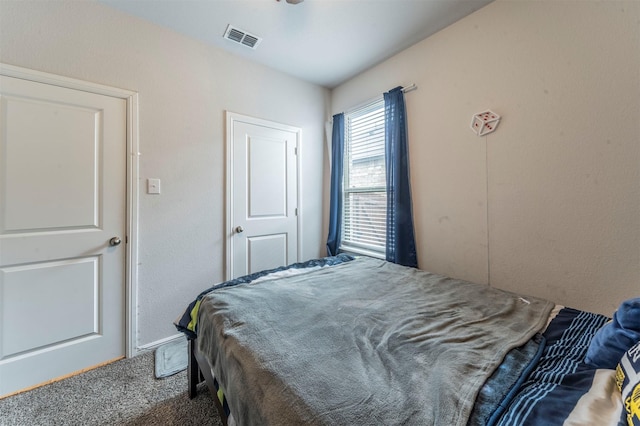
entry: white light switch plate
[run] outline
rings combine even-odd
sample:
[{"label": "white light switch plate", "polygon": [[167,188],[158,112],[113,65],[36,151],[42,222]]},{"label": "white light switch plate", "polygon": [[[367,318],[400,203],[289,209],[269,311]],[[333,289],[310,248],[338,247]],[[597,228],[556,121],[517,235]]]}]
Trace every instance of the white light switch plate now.
[{"label": "white light switch plate", "polygon": [[160,179],[154,178],[149,178],[151,179],[147,179],[147,193],[150,194],[160,194],[161,192],[161,184]]}]

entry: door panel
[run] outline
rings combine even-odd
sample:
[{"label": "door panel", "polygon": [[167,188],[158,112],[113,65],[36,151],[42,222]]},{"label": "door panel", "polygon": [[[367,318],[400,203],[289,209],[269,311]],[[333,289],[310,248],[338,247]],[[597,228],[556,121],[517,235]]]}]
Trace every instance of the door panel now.
[{"label": "door panel", "polygon": [[296,262],[298,258],[298,177],[297,148],[299,136],[299,129],[275,123],[229,113],[228,120],[230,135],[228,136],[230,173],[228,178],[229,186],[228,208],[229,246],[228,279]]},{"label": "door panel", "polygon": [[287,138],[269,139],[260,134],[253,136],[247,135],[246,146],[248,161],[246,171],[248,182],[248,206],[247,219],[253,219],[276,217],[283,218],[287,216],[287,146]]},{"label": "door panel", "polygon": [[[0,360],[23,352],[63,343],[99,332],[99,304],[98,289],[99,257],[54,262],[45,262],[23,266],[3,268],[0,292],[5,300],[2,304],[3,316],[15,321],[3,321],[1,333],[3,340],[1,346]],[[58,294],[65,294],[64,304],[50,303],[56,299]]]},{"label": "door panel", "polygon": [[0,76],[0,241],[0,396],[125,355],[124,292],[125,246],[109,246],[109,239],[114,236],[125,237],[126,163],[126,100],[4,76]]},{"label": "door panel", "polygon": [[288,238],[287,234],[276,234],[274,235],[267,235],[251,237],[247,238],[247,246],[248,273],[253,273],[287,264],[288,260]]},{"label": "door panel", "polygon": [[[76,107],[53,102],[49,102],[6,96],[3,100],[6,122],[6,137],[4,146],[7,159],[4,176],[5,187],[4,198],[5,212],[1,231],[51,230],[58,228],[84,226],[97,227],[97,193],[98,164],[102,142],[100,133],[96,131],[101,125],[103,112],[93,109]],[[38,170],[38,178],[33,177],[34,170]],[[41,211],[48,211],[45,216]]]}]

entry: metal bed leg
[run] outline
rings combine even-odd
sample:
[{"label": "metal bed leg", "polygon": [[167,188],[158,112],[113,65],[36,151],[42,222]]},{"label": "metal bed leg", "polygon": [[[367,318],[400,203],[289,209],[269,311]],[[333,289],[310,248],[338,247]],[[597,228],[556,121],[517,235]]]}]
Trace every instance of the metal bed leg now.
[{"label": "metal bed leg", "polygon": [[201,375],[195,355],[195,340],[189,338],[188,343],[188,394],[190,399],[192,399],[196,396],[197,392],[197,386],[201,379]]}]

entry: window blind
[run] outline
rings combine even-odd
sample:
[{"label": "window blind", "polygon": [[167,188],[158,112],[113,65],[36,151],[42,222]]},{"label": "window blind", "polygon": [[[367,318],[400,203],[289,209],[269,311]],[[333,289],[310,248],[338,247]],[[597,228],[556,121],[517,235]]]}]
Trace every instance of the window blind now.
[{"label": "window blind", "polygon": [[365,251],[384,254],[386,235],[386,193],[384,100],[381,98],[369,104],[345,114],[345,148],[343,194],[343,222],[342,249],[355,251]]}]

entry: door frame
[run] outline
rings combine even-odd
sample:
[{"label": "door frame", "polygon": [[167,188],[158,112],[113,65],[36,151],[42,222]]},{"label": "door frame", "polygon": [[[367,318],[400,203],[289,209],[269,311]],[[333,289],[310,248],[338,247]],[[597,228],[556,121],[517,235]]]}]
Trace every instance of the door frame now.
[{"label": "door frame", "polygon": [[297,237],[297,255],[299,262],[302,257],[302,230],[303,216],[302,201],[301,156],[301,147],[302,131],[300,128],[280,123],[228,111],[225,111],[226,121],[226,170],[225,174],[226,188],[226,199],[224,240],[226,248],[225,253],[225,263],[224,280],[231,280],[231,264],[233,249],[233,225],[232,221],[233,215],[233,174],[234,170],[233,166],[234,154],[233,144],[234,134],[234,123],[239,122],[268,127],[295,133],[296,137],[296,179],[297,225],[296,229]]},{"label": "door frame", "polygon": [[126,231],[125,242],[126,246],[125,263],[125,299],[124,303],[125,319],[125,345],[126,357],[133,357],[138,353],[137,324],[138,228],[138,214],[139,192],[138,186],[139,176],[139,157],[138,112],[138,93],[131,91],[24,68],[6,64],[0,63],[0,75],[92,93],[108,96],[125,100],[127,106],[126,151],[127,155],[126,162]]}]

